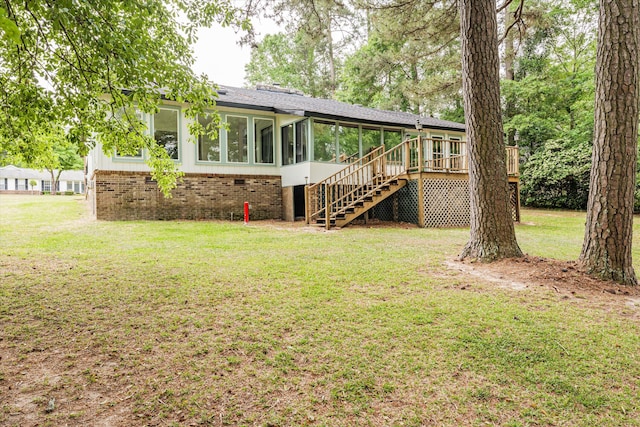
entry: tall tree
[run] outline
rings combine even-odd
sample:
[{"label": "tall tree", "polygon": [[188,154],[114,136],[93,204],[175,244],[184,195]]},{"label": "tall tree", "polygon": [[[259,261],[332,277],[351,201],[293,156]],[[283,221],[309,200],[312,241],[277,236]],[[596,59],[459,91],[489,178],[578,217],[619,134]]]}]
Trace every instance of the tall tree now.
[{"label": "tall tree", "polygon": [[523,256],[516,240],[515,231],[510,208],[506,161],[501,115],[497,21],[495,0],[459,0],[461,31],[463,93],[468,145],[471,210],[470,220],[471,226],[470,239],[460,256],[461,259],[469,258],[484,261],[492,261],[497,259]]},{"label": "tall tree", "polygon": [[585,237],[579,260],[590,273],[600,277],[631,285],[637,285],[631,254],[632,242],[634,191],[636,179],[637,146],[638,138],[638,104],[640,100],[640,0],[600,0],[596,77],[595,128]]},{"label": "tall tree", "polygon": [[163,98],[191,102],[186,114],[193,116],[214,104],[215,91],[205,76],[196,76],[192,71],[193,55],[191,49],[199,26],[220,22],[226,24],[238,21],[235,11],[224,0],[201,1],[167,0],[94,0],[90,1],[58,0],[28,1],[6,0],[0,3],[0,152],[29,161],[37,157],[35,136],[38,129],[53,121],[68,127],[73,135],[97,135],[106,153],[113,153],[116,148],[122,151],[135,151],[146,147],[150,155],[149,164],[160,186],[167,192],[176,184],[177,166],[144,130],[142,121],[134,114],[119,114],[134,109],[153,114]]},{"label": "tall tree", "polygon": [[338,99],[379,108],[408,111],[418,114],[434,115],[441,108],[452,105],[452,100],[460,94],[459,49],[459,34],[456,2],[448,0],[440,1],[394,0],[378,4],[372,2],[367,6],[369,27],[367,42],[346,59],[337,94]]},{"label": "tall tree", "polygon": [[326,69],[326,65],[322,55],[318,55],[313,43],[309,43],[307,35],[302,31],[294,35],[282,33],[266,35],[262,41],[254,45],[252,49],[250,62],[245,66],[246,81],[252,85],[277,83],[290,88],[294,88],[314,97],[327,98],[331,96],[333,84]]}]

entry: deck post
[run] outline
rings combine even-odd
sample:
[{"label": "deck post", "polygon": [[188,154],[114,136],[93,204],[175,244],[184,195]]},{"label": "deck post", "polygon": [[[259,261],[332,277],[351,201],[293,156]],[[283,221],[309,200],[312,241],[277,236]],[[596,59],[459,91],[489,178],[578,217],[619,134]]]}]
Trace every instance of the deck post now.
[{"label": "deck post", "polygon": [[520,181],[519,178],[516,182],[516,222],[520,223],[521,218],[520,217]]},{"label": "deck post", "polygon": [[411,165],[411,150],[409,140],[405,140],[405,172],[409,172]]},{"label": "deck post", "polygon": [[382,149],[382,157],[380,157],[380,164],[381,162],[380,168],[381,178],[386,178],[387,173],[386,168],[387,160],[386,162],[385,148],[383,144]]},{"label": "deck post", "polygon": [[418,173],[422,173],[424,165],[423,164],[423,140],[420,132],[418,136]]},{"label": "deck post", "polygon": [[418,226],[424,229],[425,225],[425,214],[424,216],[425,209],[425,205],[424,182],[422,168],[418,174]]}]

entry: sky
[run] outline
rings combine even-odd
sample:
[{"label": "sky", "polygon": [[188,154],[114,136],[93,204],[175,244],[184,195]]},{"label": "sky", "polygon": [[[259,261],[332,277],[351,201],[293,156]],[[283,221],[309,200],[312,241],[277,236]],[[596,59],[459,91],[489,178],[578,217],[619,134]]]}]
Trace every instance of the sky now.
[{"label": "sky", "polygon": [[[194,71],[198,74],[206,73],[209,79],[220,85],[239,87],[244,85],[245,72],[244,67],[249,62],[251,48],[247,46],[239,46],[238,42],[242,35],[229,27],[224,28],[216,24],[213,28],[199,30],[199,41],[194,45],[195,58]],[[253,25],[259,34],[256,40],[261,40],[264,35],[278,32],[279,28],[273,21],[266,19],[253,19]]]}]

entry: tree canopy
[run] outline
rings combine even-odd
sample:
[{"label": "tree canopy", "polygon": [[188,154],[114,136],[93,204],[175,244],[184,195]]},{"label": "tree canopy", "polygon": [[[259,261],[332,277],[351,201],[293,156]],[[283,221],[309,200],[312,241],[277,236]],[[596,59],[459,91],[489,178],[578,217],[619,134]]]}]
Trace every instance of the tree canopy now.
[{"label": "tree canopy", "polygon": [[[238,11],[225,2],[192,0],[98,0],[80,1],[66,0],[24,1],[6,0],[0,6],[0,148],[0,154],[6,158],[31,163],[39,156],[40,145],[34,142],[39,129],[46,128],[48,123],[55,122],[64,126],[81,154],[85,154],[93,141],[99,140],[105,152],[113,153],[116,148],[123,152],[134,152],[145,147],[149,154],[148,162],[161,189],[167,194],[176,184],[177,166],[149,135],[144,124],[133,111],[154,113],[163,99],[189,102],[188,117],[201,113],[215,104],[215,88],[205,76],[196,76],[191,68],[194,60],[191,46],[196,39],[198,27],[216,23],[249,27]],[[194,125],[194,132],[215,132],[218,121],[214,120],[208,130]]]}]

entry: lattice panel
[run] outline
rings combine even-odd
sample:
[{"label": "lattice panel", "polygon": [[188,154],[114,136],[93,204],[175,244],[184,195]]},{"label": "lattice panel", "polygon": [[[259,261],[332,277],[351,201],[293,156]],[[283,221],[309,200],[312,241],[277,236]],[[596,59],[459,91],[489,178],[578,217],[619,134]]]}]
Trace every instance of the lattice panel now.
[{"label": "lattice panel", "polygon": [[390,196],[390,197],[384,200],[370,210],[370,217],[378,219],[382,221],[394,221],[394,196]]},{"label": "lattice panel", "polygon": [[518,183],[514,182],[509,182],[510,198],[510,204],[512,212],[512,217],[513,221],[520,222],[520,212],[518,188]]},{"label": "lattice panel", "polygon": [[470,220],[470,210],[469,185],[467,180],[424,179],[424,209],[425,227],[460,227],[469,226]]},{"label": "lattice panel", "polygon": [[408,223],[419,224],[418,214],[419,210],[418,200],[419,202],[418,187],[418,180],[412,180],[408,181],[407,185],[398,191],[398,221]]}]

